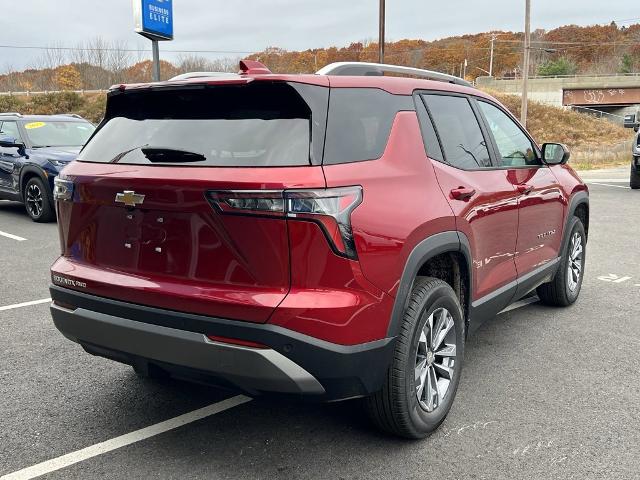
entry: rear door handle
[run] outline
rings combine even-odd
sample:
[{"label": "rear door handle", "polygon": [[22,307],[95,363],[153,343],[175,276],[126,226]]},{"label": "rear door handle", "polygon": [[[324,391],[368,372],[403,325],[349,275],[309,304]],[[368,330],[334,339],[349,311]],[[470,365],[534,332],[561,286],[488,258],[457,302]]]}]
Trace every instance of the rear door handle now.
[{"label": "rear door handle", "polygon": [[521,184],[516,186],[518,192],[524,195],[526,195],[530,194],[533,190],[533,186],[525,184]]},{"label": "rear door handle", "polygon": [[466,201],[475,195],[476,191],[474,189],[460,186],[451,190],[450,193],[452,198],[458,200],[462,200]]}]

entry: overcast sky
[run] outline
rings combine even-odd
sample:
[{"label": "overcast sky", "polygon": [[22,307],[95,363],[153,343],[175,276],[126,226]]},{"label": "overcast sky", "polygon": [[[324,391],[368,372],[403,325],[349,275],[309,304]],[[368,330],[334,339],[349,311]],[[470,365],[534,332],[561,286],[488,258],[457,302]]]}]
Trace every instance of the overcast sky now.
[{"label": "overcast sky", "polygon": [[[176,55],[167,50],[259,51],[270,45],[293,50],[332,46],[343,46],[355,41],[377,38],[378,0],[174,0],[174,23],[175,41],[161,44],[162,58],[175,59]],[[50,45],[54,43],[71,46],[95,36],[126,41],[133,48],[150,48],[148,42],[133,32],[132,0],[3,0],[0,21],[0,45]],[[387,0],[387,39],[418,38],[430,40],[458,34],[497,30],[523,31],[524,0],[459,0],[434,2],[426,0]],[[567,24],[587,25],[615,21],[628,24],[640,15],[632,0],[607,0],[605,9],[602,0],[532,0],[532,29],[541,28],[548,29]],[[41,51],[0,48],[0,71],[5,71],[8,67],[27,68]],[[241,54],[228,53],[221,55],[235,57]]]}]

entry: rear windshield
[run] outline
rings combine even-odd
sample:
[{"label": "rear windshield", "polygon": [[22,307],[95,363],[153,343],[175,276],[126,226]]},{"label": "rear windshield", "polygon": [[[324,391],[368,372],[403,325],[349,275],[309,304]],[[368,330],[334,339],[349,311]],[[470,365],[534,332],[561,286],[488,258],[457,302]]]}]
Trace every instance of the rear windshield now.
[{"label": "rear windshield", "polygon": [[[310,165],[312,156],[313,125],[324,125],[321,112],[312,115],[312,108],[318,93],[306,94],[304,86],[281,83],[254,82],[247,85],[201,86],[169,90],[133,91],[113,96],[109,99],[106,120],[79,156],[80,161],[128,164],[199,166],[290,166]],[[325,91],[323,87],[309,87]],[[317,134],[324,138],[324,130]]]}]

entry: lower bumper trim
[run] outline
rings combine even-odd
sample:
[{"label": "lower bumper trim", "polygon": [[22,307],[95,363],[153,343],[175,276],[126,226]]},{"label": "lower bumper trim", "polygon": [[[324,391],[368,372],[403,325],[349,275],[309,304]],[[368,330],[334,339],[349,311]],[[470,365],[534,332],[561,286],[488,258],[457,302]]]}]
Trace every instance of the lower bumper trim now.
[{"label": "lower bumper trim", "polygon": [[120,359],[139,358],[180,366],[204,372],[223,379],[243,390],[250,392],[260,391],[312,395],[323,395],[326,391],[317,379],[302,367],[275,350],[246,347],[211,341],[203,334],[140,322],[80,308],[71,310],[52,304],[51,310],[55,325],[66,337],[78,343],[121,353]]},{"label": "lower bumper trim", "polygon": [[[250,394],[277,392],[304,394],[307,398],[319,401],[334,401],[370,395],[382,388],[392,361],[396,338],[390,337],[357,345],[343,345],[332,343],[272,324],[261,324],[194,314],[120,301],[51,284],[50,290],[53,301],[51,312],[56,326],[65,336],[79,343],[91,353],[137,366],[157,366],[174,377],[225,386],[237,387]],[[205,340],[208,335],[249,342],[248,346],[219,341],[209,342]],[[253,348],[250,343],[259,344],[265,348]]]}]

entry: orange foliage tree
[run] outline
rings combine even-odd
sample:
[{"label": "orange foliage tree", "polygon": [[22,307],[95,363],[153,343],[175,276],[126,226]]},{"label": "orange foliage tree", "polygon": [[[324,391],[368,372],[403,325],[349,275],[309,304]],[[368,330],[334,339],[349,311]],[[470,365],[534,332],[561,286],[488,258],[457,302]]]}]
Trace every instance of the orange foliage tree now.
[{"label": "orange foliage tree", "polygon": [[57,67],[54,71],[54,80],[58,90],[77,90],[82,88],[82,84],[80,74],[77,68],[72,64]]}]

